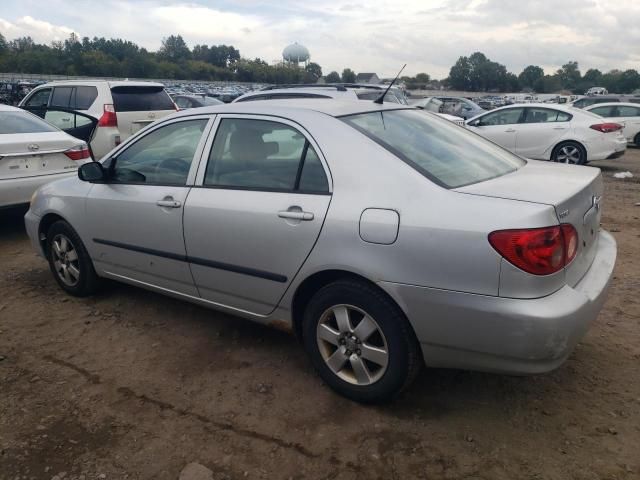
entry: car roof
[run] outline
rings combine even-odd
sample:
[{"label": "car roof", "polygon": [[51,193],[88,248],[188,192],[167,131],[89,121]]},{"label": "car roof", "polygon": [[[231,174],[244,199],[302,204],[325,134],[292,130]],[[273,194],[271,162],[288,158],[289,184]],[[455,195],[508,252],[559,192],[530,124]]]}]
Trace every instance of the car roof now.
[{"label": "car roof", "polygon": [[306,99],[282,99],[265,101],[245,102],[233,103],[194,108],[178,112],[169,117],[174,118],[199,114],[211,114],[234,113],[286,116],[294,116],[301,111],[313,111],[330,116],[337,117],[354,114],[388,110],[408,109],[413,111],[414,107],[393,103],[378,104],[373,102],[359,101],[344,101],[333,99]]},{"label": "car roof", "polygon": [[621,106],[627,106],[640,107],[640,103],[626,102],[601,102],[603,103],[598,103],[585,107],[584,110],[588,110],[599,107],[614,106],[618,107]]},{"label": "car roof", "polygon": [[573,114],[575,113],[576,109],[574,108],[563,106],[559,104],[552,104],[536,102],[537,103],[514,103],[514,104],[501,107],[485,112],[487,113],[518,107],[542,108],[549,109],[554,109],[562,111]]},{"label": "car roof", "polygon": [[76,80],[64,80],[48,82],[38,87],[68,86],[96,86],[106,84],[110,87],[130,86],[137,87],[141,87],[145,86],[150,87],[164,87],[163,83],[140,81],[130,81],[126,80],[122,81],[116,81],[93,79],[82,80],[82,79]]},{"label": "car roof", "polygon": [[248,92],[237,98],[231,103],[239,103],[239,101],[256,96],[264,96],[282,94],[284,95],[289,94],[312,94],[323,95],[329,97],[333,97],[342,98],[346,96],[353,96],[355,99],[355,94],[353,90],[343,90],[320,87],[308,86],[304,87],[274,88],[267,90],[257,90]]}]

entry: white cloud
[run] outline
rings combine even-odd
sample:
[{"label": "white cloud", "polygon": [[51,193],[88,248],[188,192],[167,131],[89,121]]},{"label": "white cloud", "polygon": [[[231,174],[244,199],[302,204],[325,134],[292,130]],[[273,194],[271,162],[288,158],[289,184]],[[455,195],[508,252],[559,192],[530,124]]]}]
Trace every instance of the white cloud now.
[{"label": "white cloud", "polygon": [[[24,0],[25,7],[13,6],[3,11],[0,29],[7,38],[28,35],[45,42],[66,38],[73,29],[81,35],[127,38],[153,51],[159,48],[162,37],[180,33],[190,46],[200,43],[213,44],[233,44],[245,57],[260,57],[268,61],[278,60],[285,45],[296,41],[307,46],[313,60],[321,64],[325,72],[350,67],[357,71],[374,71],[384,76],[393,76],[404,62],[408,63],[406,73],[412,74],[425,71],[436,77],[445,77],[458,56],[480,51],[517,74],[528,64],[541,65],[550,73],[569,60],[578,60],[582,69],[638,68],[640,57],[640,2],[633,0],[408,0],[401,2],[386,0],[341,0],[303,3],[296,0],[281,0],[277,3],[260,0],[237,0],[233,2],[206,2],[189,3],[166,0],[157,1],[87,0],[80,9],[76,3],[62,0],[50,0],[46,3]],[[14,17],[8,16],[8,10],[16,11]]]}]

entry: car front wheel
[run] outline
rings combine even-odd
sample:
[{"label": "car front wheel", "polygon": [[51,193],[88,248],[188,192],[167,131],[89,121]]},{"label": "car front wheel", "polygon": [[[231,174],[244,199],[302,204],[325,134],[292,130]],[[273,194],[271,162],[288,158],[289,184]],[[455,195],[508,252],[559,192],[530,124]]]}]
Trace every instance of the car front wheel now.
[{"label": "car front wheel", "polygon": [[412,329],[403,313],[392,300],[373,286],[357,280],[341,280],[325,286],[313,296],[306,309],[303,321],[303,338],[305,346],[317,371],[326,383],[339,393],[353,400],[368,403],[386,401],[394,397],[411,383],[422,365],[419,346]]},{"label": "car front wheel", "polygon": [[60,287],[68,293],[75,296],[86,296],[95,292],[99,285],[99,281],[88,253],[80,238],[73,228],[66,222],[61,220],[52,224],[47,233],[46,242],[47,255],[51,271]]}]

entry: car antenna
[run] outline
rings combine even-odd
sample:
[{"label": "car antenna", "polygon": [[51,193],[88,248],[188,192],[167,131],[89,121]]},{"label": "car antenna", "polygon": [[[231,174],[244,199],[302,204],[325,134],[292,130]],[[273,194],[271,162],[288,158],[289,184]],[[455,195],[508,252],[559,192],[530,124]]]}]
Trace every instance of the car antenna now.
[{"label": "car antenna", "polygon": [[402,72],[406,66],[406,64],[403,65],[403,66],[396,76],[382,95],[374,101],[374,103],[381,104],[383,104],[384,98],[389,91],[390,89],[397,80]]}]

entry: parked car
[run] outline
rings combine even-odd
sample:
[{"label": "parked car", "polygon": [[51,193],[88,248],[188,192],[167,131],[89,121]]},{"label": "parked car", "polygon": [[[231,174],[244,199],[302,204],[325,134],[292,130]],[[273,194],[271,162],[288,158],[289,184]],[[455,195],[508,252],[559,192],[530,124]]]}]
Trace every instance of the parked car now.
[{"label": "parked car", "polygon": [[632,143],[640,147],[640,105],[636,103],[606,103],[593,105],[584,109],[603,118],[608,122],[614,122],[622,124],[623,128],[622,132],[628,143]]},{"label": "parked car", "polygon": [[623,155],[626,149],[626,140],[622,132],[622,125],[606,121],[592,113],[566,107],[547,104],[527,104],[503,107],[476,117],[466,122],[467,127],[486,138],[523,157],[534,159],[582,165],[590,161],[619,157]]},{"label": "parked car", "polygon": [[34,197],[24,222],[34,248],[48,260],[54,278],[65,292],[79,296],[93,294],[101,278],[113,279],[296,332],[323,380],[348,398],[368,402],[389,399],[409,384],[424,361],[430,366],[529,374],[548,371],[562,364],[602,307],[617,253],[614,239],[600,228],[603,183],[599,169],[525,160],[470,132],[409,107],[389,103],[295,100],[238,103],[180,112],[159,121],[123,143],[105,159],[81,166],[78,177],[45,185]]},{"label": "parked car", "polygon": [[202,107],[207,106],[219,105],[224,103],[224,102],[215,98],[210,97],[203,95],[173,95],[173,100],[179,109],[183,110],[185,109]]},{"label": "parked car", "polygon": [[592,87],[587,90],[586,95],[589,96],[599,96],[608,95],[608,92],[609,93],[607,89],[603,87]]},{"label": "parked car", "polygon": [[429,111],[435,114],[460,126],[464,126],[464,119],[453,115],[450,115],[446,113],[442,113],[444,106],[443,102],[437,98],[433,97],[427,97],[423,99],[412,105],[413,106],[418,109]]},{"label": "parked car", "polygon": [[447,113],[464,119],[465,120],[472,118],[485,112],[486,110],[479,105],[472,101],[463,97],[444,97],[440,96],[436,97],[444,103],[443,113]]},{"label": "parked car", "polygon": [[160,118],[176,111],[176,106],[164,89],[163,84],[148,82],[90,80],[73,80],[47,83],[34,89],[20,102],[19,106],[40,116],[61,129],[65,129],[70,122],[70,113],[57,110],[61,108],[79,112],[93,117],[99,122],[92,137],[89,141],[95,157],[100,158],[124,140],[145,126]]},{"label": "parked car", "polygon": [[91,159],[89,149],[85,143],[61,131],[35,115],[15,107],[0,105],[0,208],[11,207],[28,203],[31,196],[39,186],[57,179],[75,176],[78,166]]},{"label": "parked car", "polygon": [[595,104],[602,103],[620,102],[620,98],[616,96],[612,96],[596,95],[598,96],[583,97],[578,99],[571,103],[571,107],[577,108],[581,109]]}]

